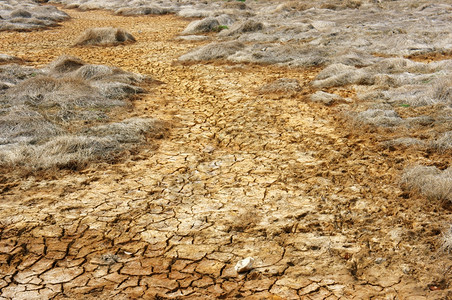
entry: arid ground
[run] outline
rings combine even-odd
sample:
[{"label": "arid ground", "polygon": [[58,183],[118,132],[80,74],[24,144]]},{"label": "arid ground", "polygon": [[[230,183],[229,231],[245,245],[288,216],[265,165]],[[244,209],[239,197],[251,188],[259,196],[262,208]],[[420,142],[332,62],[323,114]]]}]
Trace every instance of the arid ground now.
[{"label": "arid ground", "polygon": [[[206,63],[179,63],[177,57],[207,42],[178,40],[177,36],[191,21],[173,15],[124,17],[101,11],[63,10],[73,18],[52,29],[30,32],[0,32],[0,52],[27,59],[30,66],[43,66],[63,54],[76,56],[91,64],[105,64],[153,77],[162,84],[142,85],[148,92],[134,101],[133,106],[116,118],[149,117],[167,121],[171,130],[168,136],[141,148],[114,163],[95,163],[82,170],[39,171],[26,176],[10,170],[0,176],[0,299],[229,299],[236,298],[259,299],[450,299],[452,295],[452,267],[450,253],[441,248],[443,232],[450,226],[451,205],[400,189],[402,169],[414,163],[446,168],[451,165],[451,157],[443,153],[419,149],[382,147],[379,136],[393,132],[351,126],[342,118],[337,107],[307,101],[315,91],[310,84],[322,67],[296,68],[224,62]],[[89,27],[123,27],[136,37],[137,43],[110,47],[72,47],[76,37]],[[281,78],[294,78],[300,82],[301,91],[288,95],[284,93],[263,93],[260,87]],[[246,257],[255,258],[254,269],[240,275],[233,269],[237,262]],[[357,95],[352,88],[330,88],[330,91],[352,99]],[[426,62],[438,57],[424,57]]]}]

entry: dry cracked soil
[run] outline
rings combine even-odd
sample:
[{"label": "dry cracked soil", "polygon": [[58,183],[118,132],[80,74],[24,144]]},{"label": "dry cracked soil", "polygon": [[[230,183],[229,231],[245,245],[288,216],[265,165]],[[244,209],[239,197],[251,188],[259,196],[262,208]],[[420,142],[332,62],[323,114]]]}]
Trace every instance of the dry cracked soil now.
[{"label": "dry cracked soil", "polygon": [[[176,40],[189,21],[172,15],[127,17],[114,16],[107,12],[65,10],[73,18],[56,28],[34,32],[1,32],[0,52],[26,58],[31,66],[43,66],[62,54],[74,55],[90,63],[113,65],[129,71],[149,75],[163,83],[148,88],[148,93],[135,101],[127,116],[150,117],[166,120],[171,126],[171,134],[157,144],[114,164],[95,164],[79,172],[63,171],[52,174],[36,174],[22,178],[4,173],[0,192],[0,299],[228,299],[235,298],[258,299],[450,299],[451,262],[449,254],[440,249],[441,232],[450,220],[450,207],[422,197],[408,194],[399,188],[400,171],[408,164],[418,162],[432,165],[451,164],[451,158],[415,150],[392,150],[378,146],[378,132],[370,132],[344,125],[335,106],[328,107],[305,101],[313,91],[308,84],[321,69],[300,69],[253,65],[234,65],[223,63],[179,64],[176,58],[202,43]],[[76,36],[88,28],[106,26],[123,27],[139,40],[134,44],[112,47],[71,47]],[[303,90],[295,95],[261,94],[258,87],[280,78],[296,78],[301,83]],[[233,266],[244,257],[253,257],[256,263],[250,272],[237,274]],[[338,92],[353,96],[353,91],[345,89]]]}]

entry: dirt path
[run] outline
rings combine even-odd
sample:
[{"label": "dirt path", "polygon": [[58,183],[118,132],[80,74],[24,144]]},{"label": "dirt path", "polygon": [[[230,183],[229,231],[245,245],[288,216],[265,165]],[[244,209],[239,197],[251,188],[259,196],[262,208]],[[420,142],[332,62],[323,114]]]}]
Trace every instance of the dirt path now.
[{"label": "dirt path", "polygon": [[[152,299],[157,296],[202,299],[206,298],[339,299],[445,299],[451,276],[449,258],[438,249],[438,235],[450,217],[450,211],[423,198],[408,197],[397,187],[398,173],[409,161],[434,162],[436,158],[418,153],[392,152],[378,148],[372,136],[349,135],[333,118],[334,109],[307,103],[301,94],[292,98],[259,95],[255,90],[264,84],[278,78],[296,78],[306,87],[317,71],[259,66],[199,65],[184,66],[174,63],[179,55],[196,46],[194,42],[181,42],[174,39],[188,22],[173,16],[145,17],[117,17],[105,12],[87,12],[67,11],[74,19],[52,30],[29,33],[1,33],[0,53],[12,54],[29,59],[33,65],[43,65],[62,54],[75,55],[90,63],[114,65],[130,71],[149,75],[164,82],[136,103],[131,115],[155,117],[169,121],[173,126],[170,137],[161,141],[158,149],[145,150],[133,159],[114,165],[95,165],[79,173],[58,174],[52,179],[29,177],[4,190],[0,203],[0,299]],[[127,29],[139,40],[136,44],[107,48],[69,48],[75,37],[88,27],[115,26]],[[250,273],[238,275],[233,269],[236,262],[248,256],[255,258],[255,269]]]}]

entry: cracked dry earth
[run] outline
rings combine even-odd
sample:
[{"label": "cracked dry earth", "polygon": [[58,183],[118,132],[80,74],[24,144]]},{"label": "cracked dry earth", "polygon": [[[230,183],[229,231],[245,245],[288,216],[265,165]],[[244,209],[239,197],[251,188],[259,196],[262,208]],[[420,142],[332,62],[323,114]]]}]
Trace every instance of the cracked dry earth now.
[{"label": "cracked dry earth", "polygon": [[[122,17],[99,11],[81,12],[69,10],[72,19],[53,29],[29,33],[1,33],[0,52],[27,58],[32,65],[44,65],[62,54],[75,55],[90,63],[114,65],[130,71],[149,75],[163,82],[142,98],[134,101],[134,109],[127,112],[127,116],[149,116],[169,121],[172,125],[171,134],[158,144],[116,164],[97,164],[78,172],[62,171],[58,174],[36,175],[3,183],[0,206],[0,299],[156,299],[171,298],[204,299],[231,298],[270,299],[448,299],[450,292],[451,267],[450,256],[440,249],[440,233],[450,218],[450,210],[439,203],[414,195],[406,195],[398,186],[399,173],[408,163],[450,163],[450,158],[415,151],[391,150],[378,148],[376,134],[354,133],[335,118],[337,109],[309,103],[303,99],[310,93],[309,82],[320,69],[289,69],[270,66],[213,64],[183,65],[176,63],[177,57],[199,44],[195,42],[182,42],[174,39],[189,22],[174,16]],[[130,31],[139,40],[135,44],[115,47],[71,48],[74,38],[88,27],[117,26]],[[282,77],[298,79],[303,85],[303,91],[292,97],[259,94],[258,87]],[[255,259],[255,268],[247,274],[237,274],[233,267],[239,260],[250,256]]]}]

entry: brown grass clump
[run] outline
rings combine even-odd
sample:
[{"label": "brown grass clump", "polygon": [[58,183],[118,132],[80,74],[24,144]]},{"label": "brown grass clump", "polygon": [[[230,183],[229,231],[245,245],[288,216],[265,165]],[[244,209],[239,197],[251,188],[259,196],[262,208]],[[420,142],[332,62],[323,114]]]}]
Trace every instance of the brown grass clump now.
[{"label": "brown grass clump", "polygon": [[128,43],[137,41],[130,33],[129,33],[122,29],[110,27],[106,27],[104,28],[91,28],[86,31],[76,40],[75,45],[78,46],[96,45],[101,46],[116,45]]},{"label": "brown grass clump", "polygon": [[417,165],[405,169],[402,176],[401,183],[402,187],[410,191],[417,192],[431,199],[452,202],[452,166],[442,171],[433,166],[425,166]]}]

